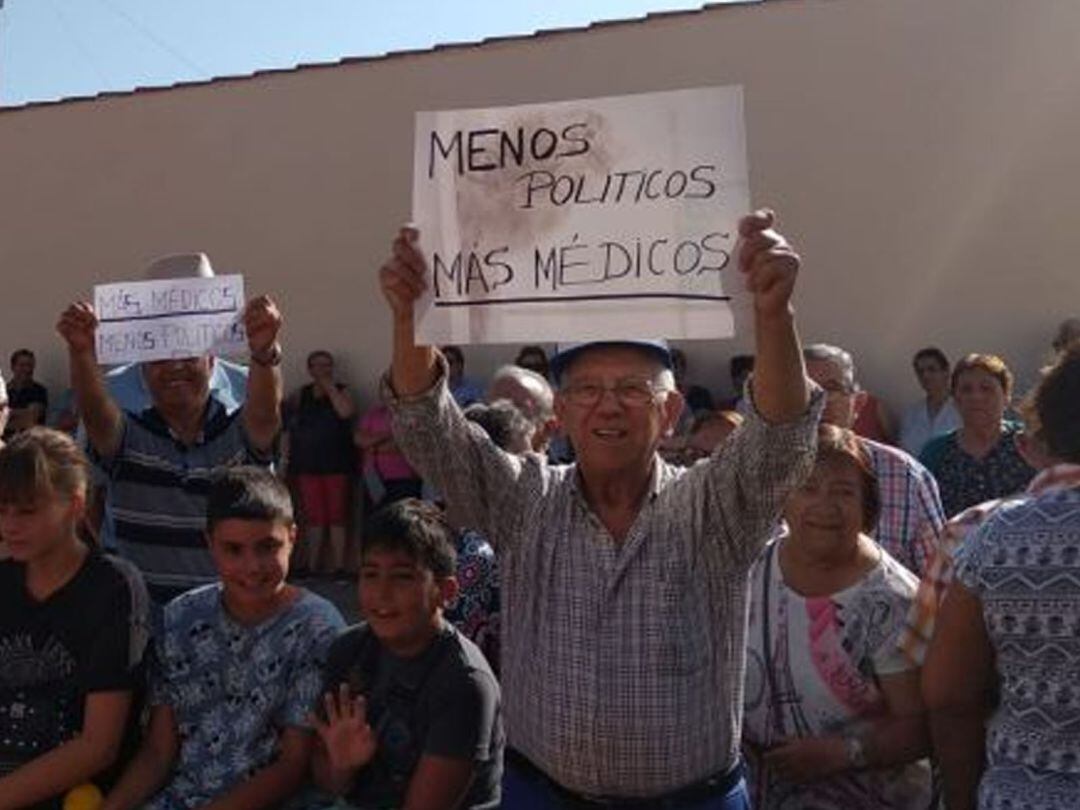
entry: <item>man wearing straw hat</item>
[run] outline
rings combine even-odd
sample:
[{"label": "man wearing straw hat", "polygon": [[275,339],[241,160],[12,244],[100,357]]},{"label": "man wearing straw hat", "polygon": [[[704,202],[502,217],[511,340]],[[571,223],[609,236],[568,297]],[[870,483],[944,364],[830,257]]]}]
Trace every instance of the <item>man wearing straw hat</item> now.
[{"label": "man wearing straw hat", "polygon": [[[152,403],[141,411],[123,410],[108,389],[96,359],[95,340],[98,318],[91,303],[72,303],[61,315],[57,329],[68,345],[71,382],[93,457],[107,474],[107,505],[111,513],[117,549],[142,569],[154,600],[162,602],[182,591],[213,580],[216,575],[205,544],[205,494],[213,471],[220,466],[271,462],[280,426],[281,381],[280,312],[270,297],[261,296],[248,301],[243,316],[251,360],[244,405],[230,414],[218,397],[211,395],[210,383],[216,358],[206,355],[141,363],[140,372]],[[154,262],[145,274],[150,278],[213,276],[213,271],[204,253],[168,256]]]}]

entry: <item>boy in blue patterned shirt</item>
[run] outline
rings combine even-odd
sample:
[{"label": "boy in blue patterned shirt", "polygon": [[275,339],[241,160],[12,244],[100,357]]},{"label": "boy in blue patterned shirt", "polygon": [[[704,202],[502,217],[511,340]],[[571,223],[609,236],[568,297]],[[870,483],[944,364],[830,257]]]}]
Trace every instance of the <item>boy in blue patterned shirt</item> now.
[{"label": "boy in blue patterned shirt", "polygon": [[313,738],[306,718],[320,689],[327,648],[344,623],[336,608],[319,596],[285,582],[296,532],[288,490],[271,474],[263,469],[238,467],[223,471],[210,487],[206,536],[220,581],[182,594],[165,607],[163,638],[158,641],[151,688],[152,715],[143,745],[106,801],[104,810],[120,810],[144,805],[155,810],[179,810],[189,808],[259,808],[276,806],[300,789],[307,773]]}]

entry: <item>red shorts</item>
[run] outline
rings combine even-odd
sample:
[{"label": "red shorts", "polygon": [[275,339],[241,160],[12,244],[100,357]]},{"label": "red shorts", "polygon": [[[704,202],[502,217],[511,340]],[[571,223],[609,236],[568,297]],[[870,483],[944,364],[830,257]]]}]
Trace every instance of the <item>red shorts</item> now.
[{"label": "red shorts", "polygon": [[346,522],[348,499],[348,480],[345,474],[320,475],[310,474],[299,474],[297,480],[304,522],[308,527],[344,526]]}]

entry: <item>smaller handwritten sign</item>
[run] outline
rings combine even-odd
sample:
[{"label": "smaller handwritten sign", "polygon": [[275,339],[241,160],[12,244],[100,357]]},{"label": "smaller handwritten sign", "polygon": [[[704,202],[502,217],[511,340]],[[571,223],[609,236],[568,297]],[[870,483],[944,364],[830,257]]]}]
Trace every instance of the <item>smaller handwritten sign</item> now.
[{"label": "smaller handwritten sign", "polygon": [[205,354],[238,355],[247,351],[242,315],[245,304],[243,275],[228,275],[209,278],[189,278],[103,284],[94,287],[94,305],[99,321],[97,332],[97,359],[102,365],[193,357]]}]

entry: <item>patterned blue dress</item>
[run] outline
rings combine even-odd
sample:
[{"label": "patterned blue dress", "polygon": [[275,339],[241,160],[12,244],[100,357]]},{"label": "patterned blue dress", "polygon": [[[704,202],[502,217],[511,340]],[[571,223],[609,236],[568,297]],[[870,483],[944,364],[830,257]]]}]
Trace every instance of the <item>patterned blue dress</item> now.
[{"label": "patterned blue dress", "polygon": [[1074,810],[1080,806],[1080,488],[1073,487],[1006,504],[965,542],[957,554],[957,579],[980,599],[1000,681],[1000,703],[988,724],[986,743],[987,767],[979,788],[979,810]]}]

